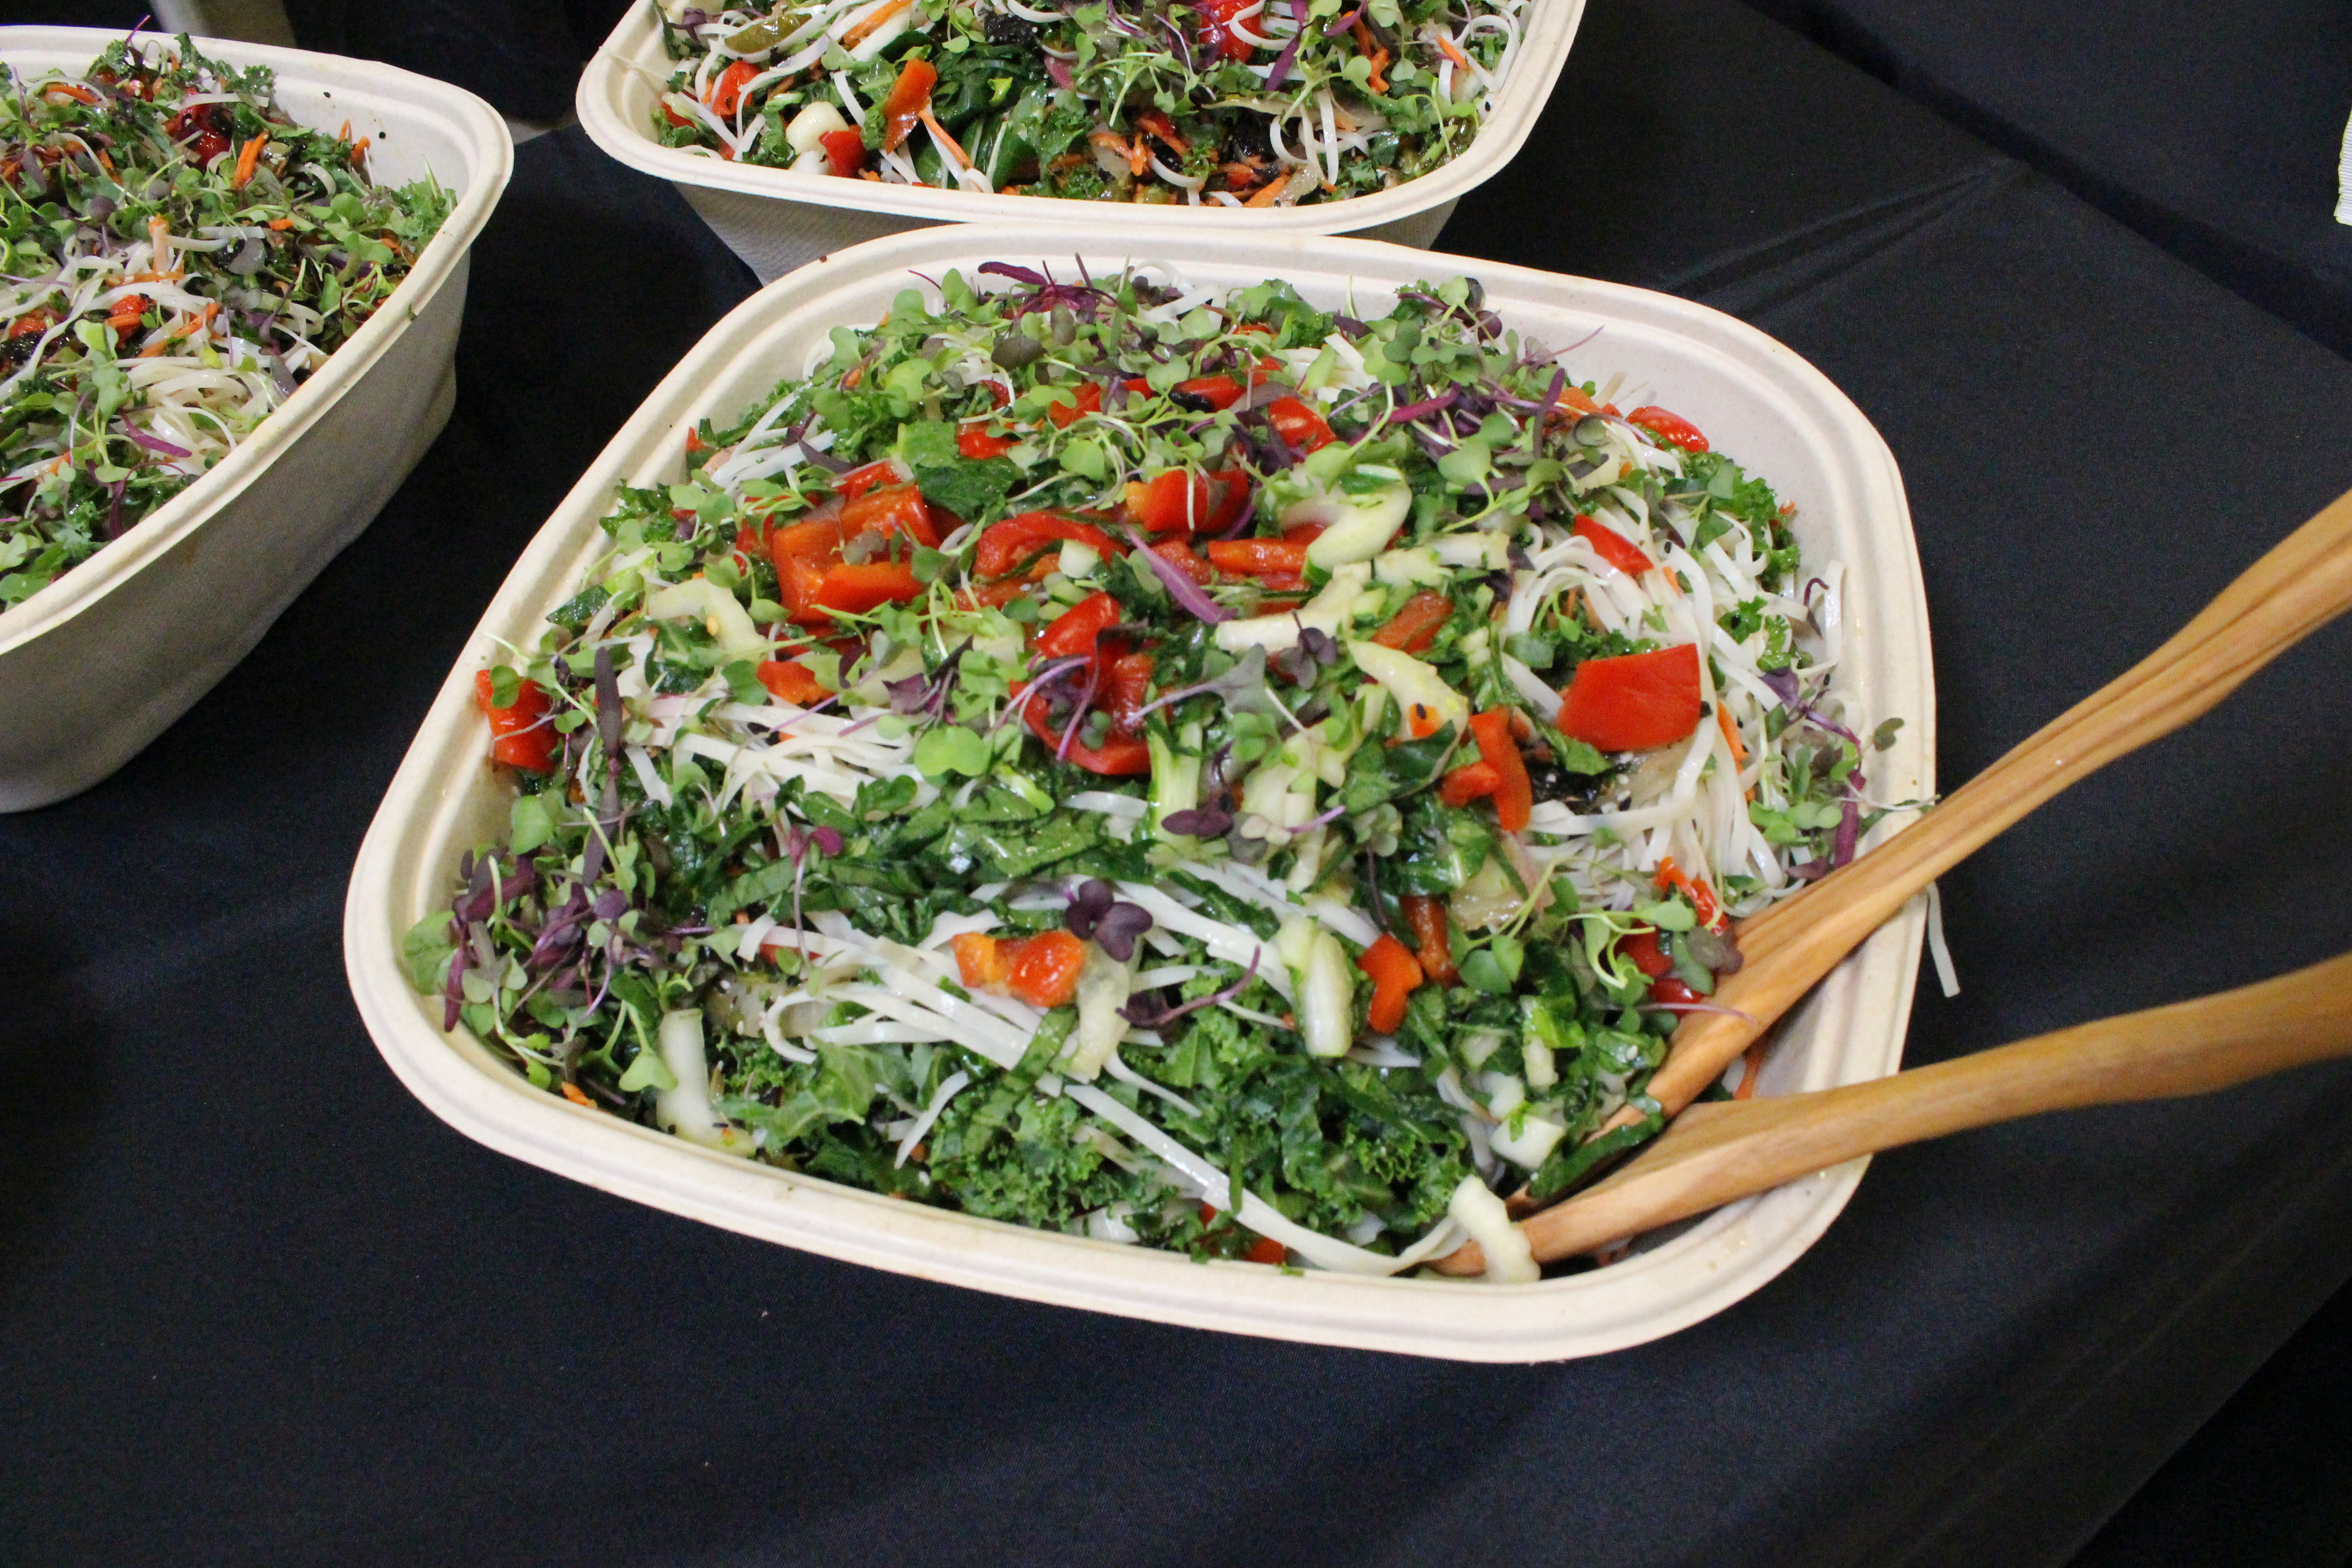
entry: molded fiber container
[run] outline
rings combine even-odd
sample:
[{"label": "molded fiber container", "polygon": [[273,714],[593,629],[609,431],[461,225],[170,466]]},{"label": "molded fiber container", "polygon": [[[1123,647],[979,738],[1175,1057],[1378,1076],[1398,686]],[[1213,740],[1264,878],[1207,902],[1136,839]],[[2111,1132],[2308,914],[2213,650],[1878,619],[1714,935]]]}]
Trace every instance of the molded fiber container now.
[{"label": "molded fiber container", "polygon": [[[467,287],[468,250],[507,183],[512,145],[497,112],[466,90],[392,67],[285,48],[202,39],[205,55],[233,65],[271,67],[281,108],[305,125],[352,126],[372,139],[371,176],[394,186],[432,174],[458,195],[446,221],[391,297],[362,328],[226,458],[95,555],[0,616],[0,810],[25,810],[76,795],[119,769],[212,688],[253,646],[315,575],[366,527],[445,426],[455,399],[453,356]],[[79,27],[0,27],[0,57],[22,76],[85,68],[121,33]],[[148,34],[140,40],[150,50],[171,40]]]},{"label": "molded fiber container", "polygon": [[[350,887],[345,917],[346,967],[362,1014],[387,1062],[416,1096],[458,1131],[518,1158],[656,1207],[767,1239],[919,1277],[1043,1301],[1275,1338],[1481,1361],[1538,1361],[1606,1352],[1672,1332],[1736,1302],[1786,1268],[1831,1224],[1861,1180],[1860,1161],[1736,1205],[1644,1246],[1614,1266],[1525,1286],[1279,1271],[1017,1227],[877,1195],[715,1152],[539,1090],[466,1032],[444,1033],[440,1000],[415,993],[398,958],[401,933],[448,899],[461,853],[504,832],[510,794],[487,763],[488,727],[472,702],[473,676],[503,641],[528,642],[608,541],[598,526],[616,487],[681,479],[685,433],[706,416],[725,426],[785,375],[798,375],[834,324],[877,321],[898,290],[995,258],[1070,272],[1075,244],[1097,278],[1148,256],[1116,234],[959,227],[915,232],[837,253],[761,291],[712,329],[619,432],[519,560],[434,703],[365,838]],[[1856,408],[1804,360],[1757,331],[1705,307],[1627,288],[1339,237],[1202,234],[1150,248],[1148,258],[1199,285],[1242,286],[1276,273],[1327,308],[1352,297],[1357,315],[1380,314],[1396,288],[1433,273],[1472,272],[1507,323],[1549,344],[1579,344],[1566,363],[1579,378],[1627,374],[1619,399],[1671,405],[1780,489],[1812,564],[1846,563],[1846,679],[1871,715],[1906,719],[1893,750],[1873,760],[1873,785],[1887,799],[1930,793],[1935,721],[1925,602],[1905,497],[1892,455]],[[1925,924],[1916,904],[1870,939],[1784,1024],[1762,1079],[1767,1093],[1827,1087],[1885,1076],[1898,1065]]]},{"label": "molded fiber container", "polygon": [[1230,232],[1270,240],[1277,235],[1344,234],[1424,247],[1433,243],[1463,195],[1494,175],[1518,152],[1539,115],[1566,61],[1585,0],[1533,0],[1529,21],[1493,113],[1462,155],[1427,174],[1377,194],[1287,208],[1233,209],[1218,205],[1116,205],[893,184],[747,164],[660,144],[651,133],[651,117],[672,68],[649,0],[636,0],[590,62],[578,85],[575,102],[580,122],[600,148],[626,165],[670,181],[762,282],[855,243],[936,224],[964,221],[1083,225],[1094,233],[1114,228],[1158,253],[1192,234]]}]

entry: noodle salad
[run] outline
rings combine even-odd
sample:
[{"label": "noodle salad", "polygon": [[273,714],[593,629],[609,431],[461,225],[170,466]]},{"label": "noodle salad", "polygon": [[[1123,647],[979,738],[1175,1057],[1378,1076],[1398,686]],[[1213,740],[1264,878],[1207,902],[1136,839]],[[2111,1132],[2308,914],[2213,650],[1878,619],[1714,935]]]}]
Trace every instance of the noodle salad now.
[{"label": "noodle salad", "polygon": [[502,648],[475,679],[494,765],[514,786],[508,833],[466,855],[452,898],[404,937],[412,983],[545,1090],[719,1151],[972,1215],[1203,1256],[1387,1275],[1480,1238],[1496,1278],[1533,1278],[1497,1193],[1558,1194],[1662,1123],[1643,1088],[1675,1026],[1740,961],[1729,923],[1844,861],[1874,817],[1861,769],[1874,744],[1833,680],[1844,653],[1840,566],[1801,567],[1787,506],[1682,416],[1652,405],[1626,411],[1490,311],[1475,279],[1415,284],[1363,315],[1317,309],[1280,281],[1219,294],[1157,268],[1097,279],[994,262],[899,294],[878,327],[845,327],[735,426],[689,433],[682,482],[619,492],[606,550],[533,646]]},{"label": "noodle salad", "polygon": [[1459,155],[1489,113],[1519,47],[1530,0],[1099,0],[1042,7],[1016,0],[790,0],[773,6],[663,11],[664,43],[677,66],[653,117],[661,142],[731,160],[896,184],[1072,198],[1259,207],[1350,197],[1387,189]]},{"label": "noodle salad", "polygon": [[269,68],[237,69],[205,58],[186,37],[143,55],[117,41],[78,77],[54,71],[29,80],[0,63],[0,610],[21,601],[94,553],[229,453],[382,305],[449,211],[451,196],[429,179],[396,191],[371,184],[365,174],[366,140],[295,125],[275,104]]}]

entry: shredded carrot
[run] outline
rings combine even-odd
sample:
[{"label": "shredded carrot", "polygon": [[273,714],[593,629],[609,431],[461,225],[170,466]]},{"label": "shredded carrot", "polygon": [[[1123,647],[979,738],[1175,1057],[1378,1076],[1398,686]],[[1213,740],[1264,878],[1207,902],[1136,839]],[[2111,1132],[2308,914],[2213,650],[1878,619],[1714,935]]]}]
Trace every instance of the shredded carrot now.
[{"label": "shredded carrot", "polygon": [[1261,207],[1270,205],[1285,190],[1289,183],[1288,175],[1284,175],[1274,179],[1245,199],[1245,206]]},{"label": "shredded carrot", "polygon": [[1470,63],[1468,58],[1450,37],[1440,31],[1433,29],[1434,38],[1442,52],[1458,66],[1467,69]]},{"label": "shredded carrot", "polygon": [[101,167],[110,179],[116,176],[117,172],[106,150],[102,148],[92,149]]},{"label": "shredded carrot", "polygon": [[266,226],[275,231],[284,231],[292,228],[294,220],[290,217],[280,218],[269,220]]},{"label": "shredded carrot", "polygon": [[348,119],[343,122],[338,139],[347,142],[352,141],[352,122]]},{"label": "shredded carrot", "polygon": [[1752,1098],[1757,1083],[1768,1043],[1768,1038],[1760,1037],[1748,1047],[1743,1058],[1743,1071],[1740,1082],[1733,1096],[1735,1100],[1744,1100]]},{"label": "shredded carrot", "polygon": [[973,161],[958,142],[939,123],[927,101],[919,115],[921,121],[938,141],[940,144],[961,167],[972,167]]},{"label": "shredded carrot", "polygon": [[1727,712],[1718,695],[1716,715],[1721,731],[1734,757],[1736,766],[1744,770],[1748,761],[1748,753],[1740,737],[1738,727],[1729,720]]},{"label": "shredded carrot", "polygon": [[577,1084],[567,1080],[561,1085],[562,1092],[565,1098],[574,1103],[593,1110],[596,1108],[594,1100],[579,1088]]},{"label": "shredded carrot", "polygon": [[886,0],[841,36],[840,45],[845,50],[855,48],[881,26],[911,5],[911,0]]},{"label": "shredded carrot", "polygon": [[352,162],[356,164],[364,159],[371,145],[372,139],[362,135],[354,145],[351,157]]},{"label": "shredded carrot", "polygon": [[232,189],[241,189],[251,178],[257,168],[258,157],[266,138],[257,136],[247,141],[239,152],[230,184]]},{"label": "shredded carrot", "polygon": [[1385,47],[1378,46],[1372,38],[1362,17],[1359,16],[1352,27],[1353,37],[1360,53],[1371,60],[1371,66],[1367,84],[1374,91],[1385,92],[1388,86],[1381,73],[1391,58]]},{"label": "shredded carrot", "polygon": [[219,312],[220,305],[215,301],[207,303],[200,316],[184,316],[167,328],[152,342],[141,350],[139,358],[159,357],[177,338],[200,332],[208,328]]}]

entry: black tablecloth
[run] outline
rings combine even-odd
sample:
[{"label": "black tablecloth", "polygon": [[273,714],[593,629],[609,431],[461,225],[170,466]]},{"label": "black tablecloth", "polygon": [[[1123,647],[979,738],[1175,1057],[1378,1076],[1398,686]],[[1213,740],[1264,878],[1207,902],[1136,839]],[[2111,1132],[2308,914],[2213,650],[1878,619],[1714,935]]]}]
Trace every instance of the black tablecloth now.
[{"label": "black tablecloth", "polygon": [[[337,921],[345,871],[384,783],[507,564],[646,389],[751,282],[669,190],[617,168],[572,131],[526,144],[506,202],[478,247],[453,423],[406,487],[229,679],[119,776],[76,800],[0,826],[0,1560],[35,1563],[2057,1563],[2352,1268],[2352,1070],[2316,1069],[2210,1099],[2053,1118],[1882,1156],[1826,1238],[1757,1297],[1673,1339],[1602,1359],[1538,1368],[1473,1367],[1261,1342],[1021,1304],[838,1265],[639,1208],[490,1153],[442,1127],[383,1068],[343,990]],[[1512,169],[1464,204],[1443,243],[1463,253],[1677,289],[1738,310],[1820,363],[1887,434],[1910,488],[1935,624],[1942,777],[1955,783],[2147,650],[2248,562],[2351,479],[2352,365],[1732,0],[1597,0],[1545,121]],[[1947,913],[1967,991],[1916,1005],[1913,1062],[2270,974],[2347,947],[2348,628],[2337,626],[2284,658],[2201,724],[2087,783],[1947,879]]]},{"label": "black tablecloth", "polygon": [[2335,0],[2104,0],[2054,6],[2044,0],[1748,0],[2074,189],[2111,215],[2341,353],[2352,353],[2352,229],[2334,221],[2339,153],[2352,107],[2352,10]]}]

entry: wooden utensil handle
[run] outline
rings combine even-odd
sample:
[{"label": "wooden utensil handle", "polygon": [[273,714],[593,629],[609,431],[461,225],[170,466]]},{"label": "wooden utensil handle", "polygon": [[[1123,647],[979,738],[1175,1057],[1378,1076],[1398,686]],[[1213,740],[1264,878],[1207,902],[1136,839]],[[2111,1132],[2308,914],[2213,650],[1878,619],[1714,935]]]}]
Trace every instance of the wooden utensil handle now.
[{"label": "wooden utensil handle", "polygon": [[1869,1153],[1965,1130],[2062,1109],[2204,1093],[2296,1066],[2352,1054],[2352,953],[2276,979],[2217,995],[2100,1021],[1871,1082],[1790,1097],[1692,1107],[1669,1131],[1621,1170],[1586,1192],[1524,1222],[1537,1258],[1549,1260],[1576,1255]]},{"label": "wooden utensil handle", "polygon": [[1752,1041],[1864,939],[1938,876],[2053,796],[2102,766],[2200,716],[2281,652],[2352,605],[2352,494],[2347,492],[2265,554],[2177,635],[2134,668],[2052,722],[1889,841],[1739,928],[1745,967],[1723,982],[1714,1001],[1743,1016],[1693,1014],[1678,1027],[1667,1059],[1650,1081],[1647,1092],[1672,1115],[1704,1091]]}]

